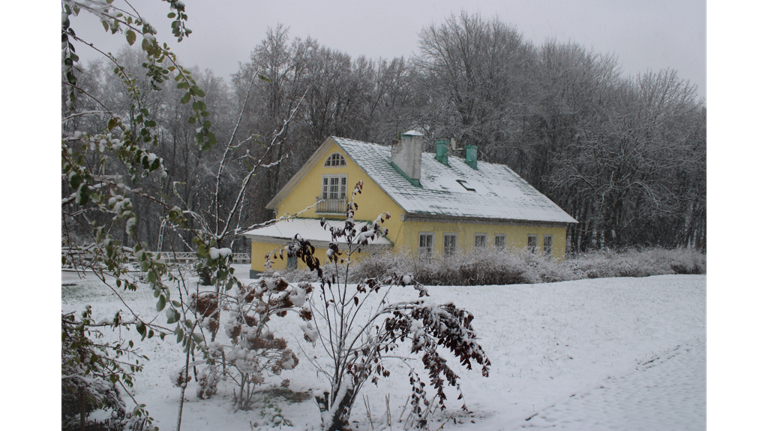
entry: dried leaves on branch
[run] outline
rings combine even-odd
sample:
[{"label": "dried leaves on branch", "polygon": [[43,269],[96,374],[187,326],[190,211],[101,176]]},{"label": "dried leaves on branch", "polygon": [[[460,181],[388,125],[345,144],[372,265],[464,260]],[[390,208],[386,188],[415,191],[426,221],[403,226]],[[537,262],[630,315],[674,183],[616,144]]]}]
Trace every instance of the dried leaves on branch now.
[{"label": "dried leaves on branch", "polygon": [[[323,430],[347,429],[352,407],[363,386],[370,381],[376,385],[379,378],[390,376],[387,361],[403,361],[411,370],[409,374],[413,388],[410,414],[406,420],[423,428],[436,408],[446,409],[446,386],[454,386],[461,393],[457,375],[441,352],[445,351],[459,359],[460,365],[470,370],[475,362],[485,378],[489,375],[490,362],[479,343],[472,325],[473,315],[453,304],[438,305],[429,301],[427,289],[407,274],[391,274],[381,279],[369,278],[354,284],[349,278],[350,264],[361,248],[372,240],[387,233],[384,224],[390,214],[382,214],[370,225],[359,229],[355,227],[354,216],[357,206],[353,198],[362,192],[362,181],[355,186],[346,210],[347,219],[343,228],[335,228],[321,221],[330,234],[327,256],[331,264],[323,270],[314,254],[315,248],[307,241],[296,237],[293,245],[285,247],[289,256],[296,256],[319,275],[320,287],[314,290],[299,315],[306,323],[302,325],[305,340],[320,344],[330,360],[330,366],[324,366],[321,360],[307,358],[328,381],[329,389],[314,393],[321,413]],[[432,399],[428,397],[417,371],[408,361],[415,354],[430,376],[429,382],[435,393]],[[391,289],[403,289],[413,287],[416,298],[411,301],[391,303],[388,299]],[[403,353],[400,347],[408,340],[411,354]]]}]

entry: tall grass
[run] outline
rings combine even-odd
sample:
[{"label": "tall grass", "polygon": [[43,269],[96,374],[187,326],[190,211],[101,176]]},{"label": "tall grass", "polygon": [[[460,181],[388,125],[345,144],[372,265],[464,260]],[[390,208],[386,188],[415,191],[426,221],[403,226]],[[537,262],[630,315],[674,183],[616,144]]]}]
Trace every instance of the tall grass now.
[{"label": "tall grass", "polygon": [[[489,248],[484,250],[460,253],[445,258],[438,256],[431,260],[419,259],[407,254],[387,252],[360,258],[350,267],[350,281],[355,282],[371,277],[381,277],[391,274],[411,274],[420,282],[427,285],[479,285],[502,284],[530,284],[592,278],[625,277],[641,277],[666,274],[706,274],[706,255],[698,251],[689,249],[669,249],[653,248],[641,250],[628,250],[620,252],[609,250],[587,252],[568,256],[561,260],[551,260],[521,251],[499,251]],[[312,281],[312,276],[307,270],[281,271],[280,275],[292,281]],[[327,265],[323,271],[333,271],[332,266]]]}]

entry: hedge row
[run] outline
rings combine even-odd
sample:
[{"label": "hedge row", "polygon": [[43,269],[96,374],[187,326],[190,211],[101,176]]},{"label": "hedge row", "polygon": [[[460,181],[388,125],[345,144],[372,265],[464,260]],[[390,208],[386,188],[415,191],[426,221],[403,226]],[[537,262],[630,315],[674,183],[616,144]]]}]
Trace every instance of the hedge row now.
[{"label": "hedge row", "polygon": [[[456,254],[446,258],[438,257],[431,260],[418,259],[406,254],[388,252],[361,258],[350,267],[350,281],[355,282],[370,277],[383,277],[392,273],[413,275],[421,283],[427,285],[480,285],[503,284],[531,284],[593,278],[624,277],[641,277],[666,274],[706,274],[706,255],[693,249],[668,249],[654,248],[642,250],[630,250],[618,252],[610,250],[596,251],[568,256],[560,260],[551,260],[524,252],[487,250]],[[305,270],[280,271],[282,276],[292,281],[314,281],[317,277]],[[334,271],[332,265],[325,265],[324,272]]]}]

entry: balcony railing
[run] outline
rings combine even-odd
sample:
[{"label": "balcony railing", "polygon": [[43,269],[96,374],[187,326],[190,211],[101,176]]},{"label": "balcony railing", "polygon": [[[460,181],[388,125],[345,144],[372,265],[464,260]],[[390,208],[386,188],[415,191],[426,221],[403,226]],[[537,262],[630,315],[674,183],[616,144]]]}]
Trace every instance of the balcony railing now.
[{"label": "balcony railing", "polygon": [[317,203],[316,210],[317,213],[345,213],[346,209],[347,202],[345,198],[339,199],[322,199],[318,197],[316,199]]}]

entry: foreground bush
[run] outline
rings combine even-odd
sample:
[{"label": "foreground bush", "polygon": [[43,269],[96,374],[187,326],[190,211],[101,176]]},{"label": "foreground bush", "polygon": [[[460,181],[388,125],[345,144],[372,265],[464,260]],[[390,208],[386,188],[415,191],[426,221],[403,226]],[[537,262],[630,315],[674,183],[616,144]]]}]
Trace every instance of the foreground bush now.
[{"label": "foreground bush", "polygon": [[[322,267],[312,244],[296,235],[293,242],[278,253],[282,256],[286,250],[289,258],[295,257],[306,264],[320,282],[318,287],[303,282],[292,288],[303,289],[299,314],[305,322],[301,326],[306,342],[321,345],[327,356],[323,359],[307,356],[308,362],[329,382],[327,387],[315,390],[313,394],[321,415],[321,430],[326,431],[349,431],[353,429],[349,421],[353,407],[364,386],[390,376],[388,365],[391,361],[401,362],[410,368],[408,376],[411,392],[408,403],[411,410],[404,423],[404,429],[426,429],[437,410],[446,410],[446,388],[453,386],[458,393],[458,399],[464,398],[458,382],[459,376],[445,357],[454,356],[461,366],[471,371],[473,361],[484,377],[488,377],[491,363],[480,344],[472,325],[473,314],[453,303],[438,304],[426,299],[429,295],[426,288],[405,271],[401,273],[390,268],[387,274],[367,274],[361,271],[369,268],[361,265],[355,274],[359,281],[352,280],[351,270],[361,248],[378,238],[387,235],[387,229],[381,225],[391,217],[389,213],[382,214],[369,226],[364,226],[358,231],[354,222],[354,215],[359,206],[353,200],[363,191],[363,182],[359,181],[355,186],[346,210],[347,219],[343,227],[332,227],[323,220],[319,223],[329,234],[327,258],[332,264]],[[414,298],[391,303],[389,292],[410,287]],[[423,366],[429,377],[429,386],[422,380],[417,366],[411,366],[407,360],[418,358]],[[408,345],[410,349],[399,351],[399,347]],[[465,403],[461,410],[469,411]]]},{"label": "foreground bush", "polygon": [[[699,251],[687,249],[661,249],[629,250],[618,252],[610,250],[596,251],[569,256],[559,261],[553,261],[521,251],[497,251],[490,248],[480,251],[458,253],[447,258],[437,257],[429,261],[415,258],[406,254],[389,252],[362,258],[350,268],[350,279],[357,282],[369,277],[382,278],[393,271],[402,274],[412,274],[420,282],[427,285],[482,285],[505,284],[530,284],[574,280],[588,278],[635,277],[669,274],[706,274],[706,256]],[[291,281],[311,281],[312,274],[305,270],[292,270],[280,274]]]}]

